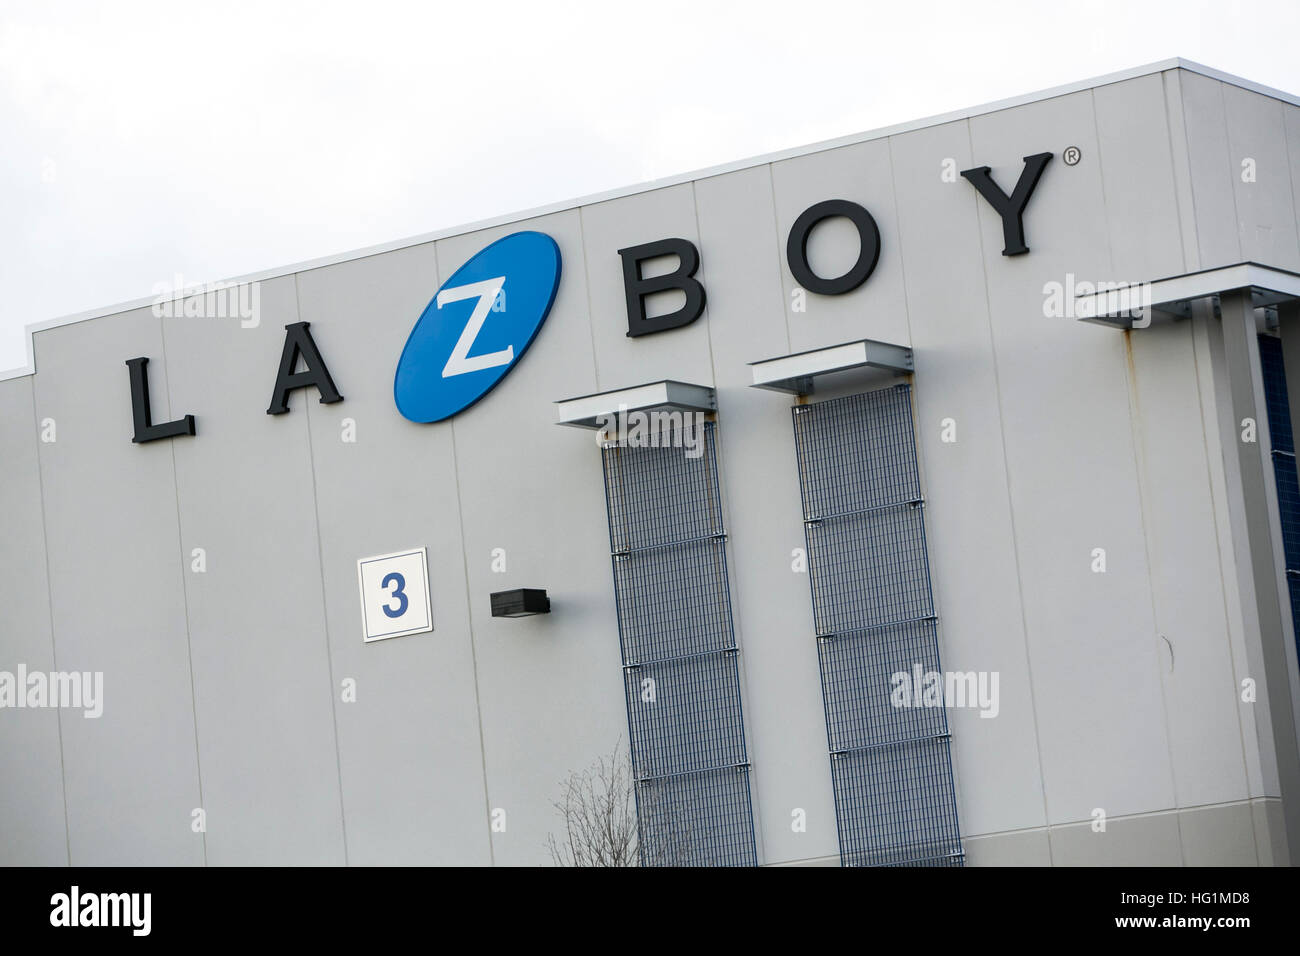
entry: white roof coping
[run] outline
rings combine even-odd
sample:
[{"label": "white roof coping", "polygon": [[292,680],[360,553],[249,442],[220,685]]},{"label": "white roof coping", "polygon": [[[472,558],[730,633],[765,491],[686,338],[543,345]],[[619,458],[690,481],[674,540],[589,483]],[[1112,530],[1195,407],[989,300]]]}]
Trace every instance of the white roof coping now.
[{"label": "white roof coping", "polygon": [[[1177,57],[951,112],[757,156],[600,193],[562,201],[496,217],[219,281],[223,284],[236,284],[267,280],[389,252],[441,239],[525,220],[809,154],[875,140],[910,131],[953,122],[1153,74],[1181,69],[1300,106],[1300,97],[1185,59]],[[33,336],[36,332],[153,305],[157,298],[147,297],[26,325],[27,366],[0,372],[0,381],[35,373]]]}]

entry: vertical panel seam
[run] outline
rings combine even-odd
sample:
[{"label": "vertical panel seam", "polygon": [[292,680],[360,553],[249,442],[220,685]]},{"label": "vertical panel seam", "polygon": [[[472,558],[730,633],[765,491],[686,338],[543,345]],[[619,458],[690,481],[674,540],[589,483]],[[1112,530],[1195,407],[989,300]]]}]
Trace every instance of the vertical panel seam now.
[{"label": "vertical panel seam", "polygon": [[785,302],[785,292],[784,271],[781,259],[781,239],[779,215],[779,211],[776,198],[773,163],[765,164],[768,174],[769,186],[772,202],[773,225],[776,238],[777,266],[777,279],[781,288],[782,302],[781,311],[786,337],[786,353],[792,350],[789,312]]},{"label": "vertical panel seam", "polygon": [[1296,225],[1295,233],[1297,242],[1297,253],[1300,257],[1300,217],[1297,213],[1297,189],[1291,155],[1290,137],[1288,133],[1287,112],[1287,104],[1277,101],[1277,107],[1281,115],[1281,136],[1287,172],[1287,184],[1291,193],[1291,208],[1293,225]]},{"label": "vertical panel seam", "polygon": [[[987,252],[985,248],[981,217],[976,195],[970,198],[976,206],[977,234],[982,272],[994,386],[998,411],[998,430],[1002,455],[1003,472],[1006,478],[1008,517],[1011,529],[1011,542],[1016,568],[1016,583],[1024,649],[1036,753],[1038,764],[1045,825],[1049,833],[1048,845],[1049,865],[1054,865],[1054,856],[1050,837],[1051,819],[1047,793],[1047,769],[1044,763],[1033,674],[1033,657],[1026,614],[1022,561],[1009,462],[1006,447],[1005,404],[1001,389],[1000,373],[996,335],[993,328],[993,309],[989,292]],[[975,154],[971,123],[965,120],[971,157]]]},{"label": "vertical panel seam", "polygon": [[[1223,560],[1223,547],[1219,526],[1219,508],[1211,462],[1206,415],[1206,399],[1201,379],[1201,363],[1195,324],[1191,330],[1193,353],[1193,368],[1197,383],[1198,407],[1201,420],[1202,443],[1215,543],[1215,556],[1219,569],[1221,602],[1223,613],[1224,634],[1228,637],[1227,646],[1229,665],[1233,678],[1235,704],[1233,710],[1237,726],[1240,748],[1238,752],[1241,761],[1246,800],[1252,801],[1250,771],[1246,756],[1248,742],[1245,725],[1241,718],[1241,702],[1236,696],[1237,678],[1237,660],[1233,648],[1227,590],[1227,578]],[[1190,321],[1194,323],[1206,316],[1198,310]],[[1258,866],[1259,860],[1258,834],[1256,834],[1255,847]],[[1254,814],[1252,809],[1252,832],[1255,830]]]},{"label": "vertical panel seam", "polygon": [[[1201,392],[1202,417],[1204,422],[1208,413],[1213,413],[1214,435],[1221,436],[1220,419],[1225,415],[1233,429],[1219,441],[1218,456],[1211,457],[1209,423],[1204,428],[1207,473],[1211,483],[1216,542],[1221,572],[1225,627],[1235,680],[1243,666],[1248,674],[1251,670],[1247,614],[1250,598],[1241,588],[1230,506],[1232,477],[1229,471],[1229,443],[1235,440],[1235,409],[1219,409],[1217,377],[1223,377],[1223,368],[1216,368],[1215,349],[1222,349],[1222,331],[1208,304],[1193,303],[1193,322],[1202,323],[1205,335],[1196,339],[1200,349],[1207,351],[1205,363],[1197,356],[1198,375],[1209,375],[1209,389]],[[1255,792],[1248,755],[1253,745],[1257,756],[1263,743],[1257,720],[1246,721],[1238,704],[1237,715],[1242,741],[1242,757],[1246,772],[1246,791],[1249,798],[1264,794],[1264,769],[1262,755],[1257,769],[1259,790]],[[1220,493],[1213,493],[1218,484],[1213,466],[1217,458],[1223,471]],[[1231,570],[1224,565],[1225,547],[1232,560]],[[1233,596],[1237,601],[1237,616],[1233,614]],[[1207,408],[1207,401],[1215,404],[1213,409]]]},{"label": "vertical panel seam", "polygon": [[[1149,496],[1147,492],[1148,477],[1146,468],[1138,389],[1135,374],[1130,374],[1129,363],[1125,362],[1125,369],[1130,424],[1129,433],[1137,479],[1139,529],[1142,538],[1144,559],[1146,564],[1147,593],[1155,634],[1147,636],[1160,638],[1162,631],[1155,595],[1155,584],[1152,572],[1152,547],[1151,538],[1154,532],[1149,526]],[[1160,652],[1158,646],[1153,657],[1156,667],[1156,674],[1161,700],[1161,710],[1172,793],[1175,811],[1180,807],[1180,799],[1165,674],[1161,665]],[[1181,826],[1181,813],[1175,813],[1175,821],[1178,833],[1181,865],[1187,866]],[[1130,331],[1124,330],[1126,355],[1132,357],[1132,340]]]},{"label": "vertical panel seam", "polygon": [[591,288],[585,231],[585,224],[584,207],[578,206],[579,246],[582,258],[584,285],[584,295],[587,306],[587,312],[586,319],[592,351],[593,371],[595,387],[598,392],[602,387],[599,371],[599,363],[594,328],[594,312],[591,294]]},{"label": "vertical panel seam", "polygon": [[[1188,263],[1183,204],[1179,194],[1178,171],[1175,156],[1173,125],[1171,121],[1168,82],[1164,73],[1159,75],[1161,87],[1161,98],[1163,106],[1162,117],[1165,128],[1165,140],[1169,151],[1176,221],[1184,272],[1191,271]],[[1178,103],[1181,111],[1181,95]],[[1194,221],[1192,225],[1194,235]]]},{"label": "vertical panel seam", "polygon": [[[911,318],[910,299],[906,277],[906,261],[903,246],[903,232],[899,227],[896,243],[898,249],[900,280],[903,297],[903,305],[908,348],[913,350],[913,371],[906,376],[913,386],[909,399],[909,408],[913,421],[913,443],[916,457],[918,484],[922,498],[926,495],[923,443],[917,423],[919,419],[915,395],[916,374],[914,342]],[[895,136],[885,137],[889,168],[890,191],[893,204],[893,215],[896,223],[900,221],[901,209],[898,196],[898,183],[895,166],[893,148]],[[961,781],[955,750],[950,747],[949,757],[958,818],[958,830],[960,834],[962,795]],[[941,661],[945,657],[944,650],[946,628],[936,626],[935,639]],[[931,576],[931,600],[935,616],[942,621],[941,604]],[[928,541],[932,536],[932,526],[927,522],[926,535]]]},{"label": "vertical panel seam", "polygon": [[[1178,73],[1172,71],[1169,75],[1170,83],[1176,84],[1176,102],[1182,139],[1182,155],[1185,161],[1187,178],[1185,186],[1185,190],[1188,206],[1189,225],[1191,230],[1190,246],[1186,235],[1182,235],[1185,265],[1187,269],[1198,269],[1203,258],[1200,240],[1197,210],[1195,179],[1191,166],[1192,158],[1188,133],[1184,90],[1181,78]],[[1166,88],[1166,97],[1167,109],[1172,110],[1169,100],[1169,90]],[[1180,203],[1180,226],[1182,222],[1182,204]],[[1172,127],[1170,133],[1172,148]]]},{"label": "vertical panel seam", "polygon": [[[311,425],[311,402],[304,397],[303,405],[305,413],[309,472],[311,477],[313,509],[319,581],[321,586],[322,624],[329,677],[329,694],[336,761],[336,778],[338,790],[341,832],[345,867],[350,865],[346,820],[345,800],[341,766],[341,747],[338,726],[335,675],[330,637],[329,616],[326,609],[327,588],[324,565],[324,550],[320,524],[319,494],[317,486],[314,447]],[[300,273],[294,273],[294,307],[296,320],[301,322]]]},{"label": "vertical panel seam", "polygon": [[[1148,520],[1149,501],[1146,492],[1146,471],[1144,463],[1140,409],[1136,378],[1136,358],[1133,351],[1131,330],[1125,330],[1123,371],[1127,388],[1130,448],[1136,477],[1139,525],[1146,568],[1147,594],[1155,637],[1162,630],[1156,601],[1151,559],[1150,524]],[[1113,280],[1115,274],[1115,259],[1111,236],[1111,223],[1106,198],[1103,143],[1100,131],[1095,90],[1089,90],[1089,100],[1098,152],[1098,183],[1102,196],[1102,215],[1105,226],[1107,262]],[[1179,806],[1179,794],[1165,677],[1160,665],[1159,647],[1153,657],[1160,696],[1164,739],[1174,806]],[[1175,813],[1175,821],[1178,832],[1180,859],[1186,866],[1182,835],[1180,815]]]},{"label": "vertical panel seam", "polygon": [[[168,440],[168,447],[173,473],[173,491],[176,521],[178,555],[182,585],[181,592],[185,623],[188,668],[191,697],[191,710],[195,749],[195,767],[200,809],[203,815],[203,827],[201,833],[204,866],[208,866],[208,850],[206,840],[206,811],[202,782],[200,740],[198,728],[197,706],[188,595],[189,580],[186,576],[183,529],[180,504],[179,480],[174,441]],[[167,418],[171,417],[171,392],[173,384],[166,360],[166,323],[158,316],[162,362],[167,383],[165,395],[167,403]]]},{"label": "vertical panel seam", "polygon": [[490,864],[495,867],[495,847],[491,827],[492,810],[487,766],[485,736],[479,681],[475,632],[473,621],[473,604],[470,589],[470,577],[468,567],[468,542],[465,530],[463,503],[460,481],[459,456],[457,449],[455,420],[450,421],[453,465],[455,480],[459,528],[462,545],[461,550],[466,606],[466,623],[469,635],[476,716],[480,753],[481,777],[483,786],[484,804],[486,810],[487,838]]},{"label": "vertical panel seam", "polygon": [[1224,93],[1224,83],[1215,80],[1215,86],[1223,119],[1223,134],[1222,141],[1226,156],[1230,184],[1229,193],[1233,208],[1233,232],[1237,247],[1237,261],[1241,260],[1245,254],[1242,241],[1242,230],[1243,224],[1237,202],[1235,177],[1233,173],[1233,142],[1230,125],[1228,121],[1226,99]]},{"label": "vertical panel seam", "polygon": [[[707,322],[710,311],[710,306],[706,296],[703,310],[698,320],[705,320],[706,341],[709,353],[709,368],[713,378],[712,386],[716,389],[718,380],[716,372],[711,331],[711,325]],[[702,244],[702,235],[699,221],[698,204],[696,193],[696,183],[693,179],[690,184],[692,212],[697,243]],[[697,272],[702,286],[707,276],[707,266],[703,256],[700,256],[700,264]]]},{"label": "vertical panel seam", "polygon": [[[728,601],[730,602],[733,632],[732,643],[737,648],[736,661],[742,712],[745,698],[749,696],[749,686],[746,676],[746,656],[741,648],[741,635],[744,629],[740,617],[740,607],[743,602],[736,600],[733,593],[739,586],[728,573]],[[758,800],[757,787],[753,786],[753,742],[741,721],[742,742],[747,758],[751,763],[750,786],[751,820],[758,861],[762,860],[762,826],[753,822],[756,818],[762,820]],[[722,495],[721,490],[726,470],[723,465],[715,429],[714,446],[715,467],[718,473],[718,496],[724,530],[730,527],[728,497]],[[712,339],[712,325],[708,322],[710,307],[707,301],[700,319],[706,322],[706,339],[709,351],[709,367],[716,396],[720,380]],[[697,181],[691,180],[692,209],[696,230],[696,241],[701,247],[705,243],[700,219]],[[723,550],[731,552],[726,560],[729,564],[736,554],[732,539],[729,534],[723,541]],[[707,266],[702,255],[698,278],[703,285],[707,277]]]},{"label": "vertical panel seam", "polygon": [[[52,596],[53,586],[50,569],[48,530],[46,524],[46,508],[43,484],[43,471],[39,446],[40,423],[35,386],[35,373],[30,378],[32,397],[33,422],[37,430],[36,458],[44,561],[46,577],[47,612],[49,620],[52,661],[55,671],[59,670],[57,648],[54,633],[55,627]],[[65,830],[65,847],[67,866],[71,867],[70,836],[67,791],[66,758],[63,739],[61,708],[55,708],[59,745],[61,792]],[[32,357],[34,363],[34,351]]]}]

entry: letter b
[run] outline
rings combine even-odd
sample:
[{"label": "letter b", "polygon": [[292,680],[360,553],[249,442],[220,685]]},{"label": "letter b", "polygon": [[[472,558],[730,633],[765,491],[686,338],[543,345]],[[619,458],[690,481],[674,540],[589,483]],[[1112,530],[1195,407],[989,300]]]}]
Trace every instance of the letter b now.
[{"label": "letter b", "polygon": [[[705,303],[705,289],[694,276],[700,264],[699,254],[694,244],[682,238],[670,238],[617,250],[622,260],[628,319],[628,336],[633,337],[679,328],[693,322],[702,314]],[[644,298],[652,293],[681,289],[687,298],[683,308],[666,315],[647,317]],[[677,269],[665,275],[644,278],[641,271],[642,263],[648,260],[673,254],[680,260]]]}]

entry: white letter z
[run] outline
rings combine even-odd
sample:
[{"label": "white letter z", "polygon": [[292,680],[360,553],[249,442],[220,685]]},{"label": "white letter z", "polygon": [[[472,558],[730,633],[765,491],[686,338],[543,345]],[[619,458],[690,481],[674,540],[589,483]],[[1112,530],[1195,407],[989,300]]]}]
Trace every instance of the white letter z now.
[{"label": "white letter z", "polygon": [[514,357],[513,344],[504,350],[470,357],[469,353],[505,281],[503,276],[453,288],[444,288],[438,292],[436,299],[438,309],[447,303],[473,298],[478,300],[471,315],[442,372],[443,378],[510,364]]}]

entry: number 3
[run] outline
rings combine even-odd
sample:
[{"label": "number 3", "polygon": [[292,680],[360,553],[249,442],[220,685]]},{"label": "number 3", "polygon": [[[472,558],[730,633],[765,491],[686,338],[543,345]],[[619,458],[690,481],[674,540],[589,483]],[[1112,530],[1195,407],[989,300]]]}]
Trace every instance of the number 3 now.
[{"label": "number 3", "polygon": [[386,604],[382,608],[385,615],[390,618],[398,618],[406,612],[409,602],[407,596],[404,592],[405,582],[403,575],[397,572],[391,572],[382,579],[381,587],[387,589],[391,583],[396,585],[390,597],[398,599],[398,606],[395,610]]}]

